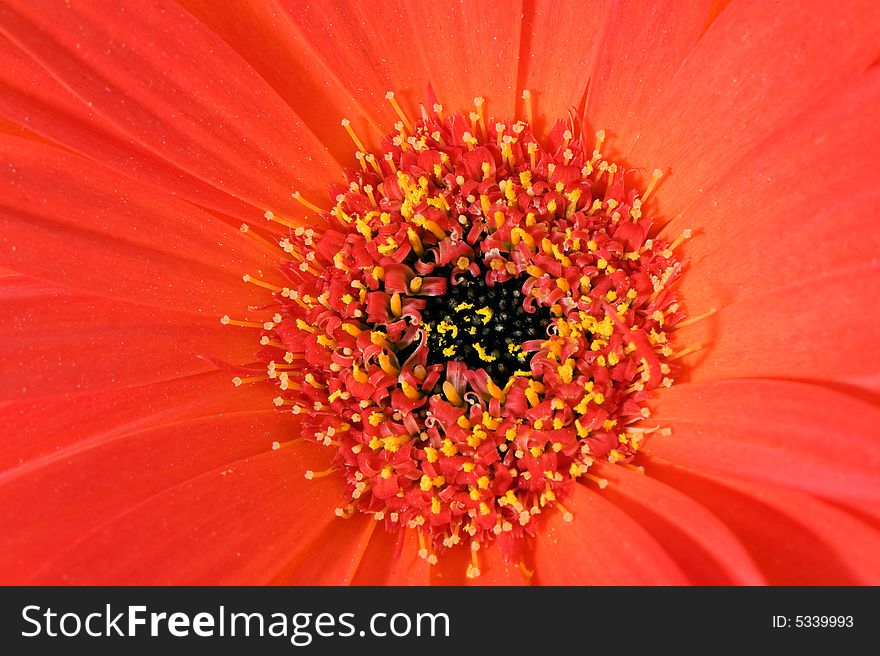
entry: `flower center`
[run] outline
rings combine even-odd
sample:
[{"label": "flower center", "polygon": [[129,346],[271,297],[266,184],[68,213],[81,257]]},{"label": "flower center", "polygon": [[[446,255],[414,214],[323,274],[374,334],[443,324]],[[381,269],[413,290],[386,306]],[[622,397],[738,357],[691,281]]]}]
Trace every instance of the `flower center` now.
[{"label": "flower center", "polygon": [[471,577],[479,574],[477,551],[486,542],[499,539],[512,553],[535,531],[539,515],[553,509],[573,518],[563,504],[575,480],[582,478],[604,487],[604,481],[588,472],[596,458],[628,465],[653,427],[641,424],[650,415],[644,404],[649,389],[672,383],[676,356],[666,334],[684,316],[668,286],[681,272],[674,251],[688,233],[671,243],[647,238],[651,223],[641,208],[659,178],[658,171],[642,197],[626,183],[625,171],[602,155],[603,133],[589,149],[573,125],[557,124],[544,145],[523,121],[487,121],[480,98],[475,113],[444,118],[438,105],[413,124],[402,114],[380,157],[367,153],[347,122],[343,122],[359,149],[360,170],[349,171],[321,230],[266,214],[292,230],[279,242],[291,258],[281,266],[289,286],[280,288],[245,277],[276,292],[273,319],[264,325],[261,356],[281,391],[275,404],[299,416],[300,427],[309,437],[338,449],[330,471],[306,473],[309,478],[338,472],[345,478],[347,499],[336,512],[342,518],[360,510],[389,525],[418,531],[424,557],[435,563],[436,554],[467,540],[472,551]]},{"label": "flower center", "polygon": [[464,277],[441,297],[429,297],[421,316],[422,326],[428,337],[428,365],[444,364],[449,360],[461,361],[471,370],[484,369],[490,378],[505,386],[511,376],[516,370],[528,374],[528,358],[522,347],[526,340],[545,337],[550,320],[549,311],[542,306],[533,308],[533,312],[526,312],[523,306],[522,279],[512,279],[489,287],[483,272],[474,277]]}]

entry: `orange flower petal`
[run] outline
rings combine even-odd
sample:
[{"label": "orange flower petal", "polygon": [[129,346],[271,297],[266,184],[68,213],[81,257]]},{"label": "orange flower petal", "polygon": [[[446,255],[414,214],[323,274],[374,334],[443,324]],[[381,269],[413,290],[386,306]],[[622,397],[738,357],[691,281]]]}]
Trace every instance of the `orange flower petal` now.
[{"label": "orange flower petal", "polygon": [[0,134],[0,159],[11,164],[0,180],[0,194],[5,200],[0,216],[5,242],[0,263],[13,269],[55,283],[112,298],[133,299],[150,306],[218,317],[254,302],[253,290],[241,282],[242,272],[254,271],[271,263],[264,249],[221,221],[183,201],[169,198],[166,193],[143,187],[82,157],[25,139]]},{"label": "orange flower petal", "polygon": [[418,555],[420,547],[416,530],[400,530],[389,532],[380,526],[374,531],[352,582],[353,585],[427,585],[429,581],[429,563]]},{"label": "orange flower petal", "polygon": [[[76,542],[50,560],[29,579],[36,584],[64,581],[68,583],[234,584],[267,582],[277,573],[278,564],[293,558],[331,523],[344,521],[334,517],[333,506],[341,499],[342,482],[333,476],[308,481],[300,474],[305,467],[326,468],[328,453],[306,444],[249,456],[205,471],[194,478],[185,478],[136,504],[127,505],[119,514],[103,513],[103,522],[83,531]],[[324,551],[328,560],[333,558],[332,550]],[[39,559],[30,554],[29,564]],[[226,427],[228,434],[238,434]]]},{"label": "orange flower petal", "polygon": [[339,519],[328,524],[317,535],[303,531],[304,535],[298,535],[294,538],[299,544],[294,558],[288,561],[283,554],[279,555],[279,562],[284,562],[283,567],[270,578],[271,585],[350,585],[357,572],[377,524],[370,516],[361,513],[357,513],[349,519]]},{"label": "orange flower petal", "polygon": [[[215,370],[216,366],[198,358],[198,354],[219,354],[238,363],[252,360],[253,340],[220,324],[216,318],[199,318],[189,314],[153,309],[64,289],[21,276],[3,276],[0,282],[0,377],[15,383],[3,386],[0,398],[9,399],[37,398],[139,385]],[[157,343],[173,344],[173,348],[157,348]],[[232,389],[230,374],[225,384]]]},{"label": "orange flower petal", "polygon": [[293,187],[313,197],[323,197],[327,185],[339,175],[329,154],[279,96],[221,38],[180,7],[166,0],[161,0],[148,11],[128,11],[123,6],[110,10],[104,2],[39,7],[27,2],[5,3],[0,12],[3,32],[85,102],[146,149],[187,172],[258,207],[285,210],[297,207],[290,194]]},{"label": "orange flower petal", "polygon": [[574,522],[566,522],[561,512],[550,512],[545,519],[535,549],[536,572],[534,582],[543,585],[682,585],[688,582],[687,576],[652,535],[635,520],[602,495],[581,485],[574,485],[572,497],[564,503],[575,516]]},{"label": "orange flower petal", "polygon": [[710,15],[712,0],[682,3],[671,0],[647,3],[636,0],[616,2],[604,12],[600,44],[590,80],[584,118],[593,128],[606,130],[610,148],[625,153],[640,139],[651,139],[652,135],[642,129],[643,121],[699,39]]},{"label": "orange flower petal", "polygon": [[[870,27],[880,21],[880,5],[872,0],[855,1],[846,6],[823,2],[773,4],[759,1],[733,3],[725,8],[703,36],[663,92],[654,98],[650,113],[639,126],[641,137],[629,154],[629,162],[649,172],[655,168],[673,171],[658,188],[656,199],[669,218],[683,210],[745,151],[784,127],[801,112],[822,96],[825,90],[855,78],[880,55],[875,32]],[[829,44],[834,44],[834,55],[829,57]]]},{"label": "orange flower petal", "polygon": [[657,394],[654,415],[673,430],[671,435],[653,437],[645,443],[644,452],[697,470],[729,475],[787,487],[837,499],[880,499],[880,444],[876,439],[876,428],[880,423],[880,409],[850,396],[818,386],[794,382],[744,379],[677,385]]},{"label": "orange flower petal", "polygon": [[708,585],[756,585],[765,583],[765,578],[737,537],[719,518],[700,504],[699,497],[692,498],[652,478],[650,461],[645,476],[622,467],[599,462],[591,471],[610,482],[602,493],[606,498],[628,514],[657,539],[669,555],[675,559],[692,583]]},{"label": "orange flower petal", "polygon": [[275,392],[270,387],[253,385],[236,388],[230,384],[229,376],[219,371],[147,385],[131,387],[114,387],[101,392],[81,393],[74,390],[41,399],[9,403],[0,408],[0,421],[7,435],[0,443],[0,468],[5,474],[34,461],[45,462],[96,447],[100,444],[135,432],[229,412],[266,411]]},{"label": "orange flower petal", "polygon": [[800,282],[742,299],[723,308],[714,316],[680,334],[684,343],[700,342],[704,349],[683,359],[692,368],[691,380],[696,382],[731,377],[793,378],[824,385],[832,384],[872,390],[875,395],[880,388],[880,373],[875,336],[880,310],[877,305],[866,301],[880,293],[880,269],[868,264],[825,274],[817,273]]},{"label": "orange flower petal", "polygon": [[[339,162],[354,163],[352,142],[338,121],[346,116],[366,139],[368,135],[384,133],[376,118],[384,109],[391,113],[383,114],[385,131],[397,120],[381,94],[368,103],[356,87],[348,87],[339,80],[333,68],[333,62],[340,52],[356,45],[350,43],[329,45],[329,50],[322,50],[310,42],[316,25],[309,14],[308,23],[298,22],[275,0],[261,0],[257,2],[218,4],[212,0],[184,0],[181,4],[216,32],[263,77]],[[366,16],[372,20],[376,15],[372,4],[364,7]],[[309,11],[301,2],[291,7],[295,13]],[[340,10],[337,3],[323,3],[330,12]]]},{"label": "orange flower petal", "polygon": [[[577,110],[582,102],[602,39],[603,27],[610,19],[613,3],[606,0],[595,0],[590,2],[568,1],[538,3],[526,2],[523,6],[523,19],[520,37],[518,91],[529,90],[533,99],[537,134],[546,133],[558,119],[566,119],[570,108]],[[517,108],[523,108],[522,100],[518,100]],[[519,109],[517,116],[524,116],[523,110]]]},{"label": "orange flower petal", "polygon": [[749,551],[772,585],[877,585],[880,580],[880,561],[876,558],[880,545],[880,533],[859,521],[849,514],[804,493],[752,483],[714,477],[683,468],[651,461],[650,470],[651,476],[697,499],[730,527]]},{"label": "orange flower petal", "polygon": [[145,147],[135,143],[123,132],[75,95],[20,49],[4,39],[0,41],[0,83],[4,90],[0,97],[0,114],[9,118],[11,127],[2,131],[42,139],[49,143],[58,144],[136,179],[140,184],[175,193],[178,197],[238,219],[238,223],[260,215],[263,211],[183,171],[152,153]]},{"label": "orange flower petal", "polygon": [[[213,486],[218,494],[239,495],[242,503],[248,503],[249,494],[264,501],[267,495],[243,474],[251,469],[248,458],[260,454],[267,470],[258,485],[281,496],[287,485],[298,491],[306,487],[303,472],[310,465],[297,463],[296,454],[306,459],[311,451],[287,448],[272,452],[270,439],[286,439],[292,429],[289,420],[272,410],[240,412],[178,420],[91,440],[26,462],[6,472],[0,477],[0,530],[4,555],[0,579],[22,581],[47,561],[67,549],[82,559],[81,576],[96,581],[107,562],[106,558],[89,558],[81,542],[91,533],[117,521],[121,523],[110,530],[118,543],[160,549],[162,540],[177,531],[188,536],[187,524],[197,525],[199,518],[192,510],[205,504],[192,497],[185,501],[182,490]],[[309,488],[322,493],[327,512],[333,517],[332,504],[341,498],[341,481],[333,476],[335,494],[321,483]],[[119,568],[137,568],[138,556],[121,550],[115,555]],[[186,571],[168,572],[168,579],[184,580]],[[224,510],[233,530],[233,511]],[[173,533],[161,538],[163,526]],[[225,470],[238,472],[227,480]],[[279,461],[288,469],[277,470]]]}]

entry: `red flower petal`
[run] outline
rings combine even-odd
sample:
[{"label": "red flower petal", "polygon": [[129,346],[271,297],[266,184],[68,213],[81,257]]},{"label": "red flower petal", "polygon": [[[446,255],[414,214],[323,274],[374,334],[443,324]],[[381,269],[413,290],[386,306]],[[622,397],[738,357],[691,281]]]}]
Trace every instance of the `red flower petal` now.
[{"label": "red flower petal", "polygon": [[297,206],[290,197],[291,187],[321,199],[328,185],[339,175],[328,153],[270,87],[219,37],[181,8],[165,0],[160,0],[148,11],[132,11],[124,7],[111,8],[100,2],[38,6],[26,2],[6,3],[0,9],[0,29],[84,101],[147,149],[193,175],[259,207],[286,210]]},{"label": "red flower petal", "polygon": [[788,487],[835,499],[880,499],[880,445],[876,438],[876,428],[880,421],[880,409],[844,394],[817,386],[785,381],[730,380],[724,381],[677,385],[657,395],[654,415],[672,428],[672,435],[654,437],[646,442],[644,452],[700,471],[720,473]]},{"label": "red flower petal", "polygon": [[[519,91],[528,89],[532,95],[535,112],[535,129],[539,135],[550,130],[556,120],[567,118],[568,109],[580,107],[601,42],[603,25],[607,24],[613,3],[603,0],[595,0],[590,2],[574,2],[524,3],[520,41],[518,87]],[[517,115],[524,116],[524,111],[520,110]]]},{"label": "red flower petal", "polygon": [[650,3],[628,0],[615,3],[604,12],[602,36],[591,78],[584,117],[592,127],[606,130],[611,147],[626,152],[631,144],[641,138],[651,139],[652,134],[642,131],[642,123],[702,34],[710,14],[711,0],[684,3],[671,0]]},{"label": "red flower petal", "polygon": [[766,576],[771,585],[877,585],[880,580],[880,533],[855,519],[850,515],[804,493],[708,476],[689,470],[652,461],[649,466],[651,475],[699,500],[729,526],[748,549]]},{"label": "red flower petal", "polygon": [[[0,393],[2,399],[40,398],[73,392],[109,389],[145,384],[214,370],[214,365],[198,358],[199,354],[219,355],[237,362],[250,362],[254,348],[252,339],[219,323],[216,318],[199,319],[193,315],[153,309],[68,290],[20,276],[2,276],[0,282],[0,376],[10,382]],[[231,389],[231,374],[225,382]]]},{"label": "red flower petal", "polygon": [[[325,468],[329,455],[310,445],[295,445],[276,452],[266,452],[208,470],[194,478],[185,478],[177,485],[127,507],[118,515],[103,513],[104,522],[81,534],[77,542],[55,557],[30,579],[37,584],[62,581],[69,583],[233,584],[266,582],[277,572],[278,564],[292,558],[332,522],[340,522],[333,513],[333,505],[341,499],[342,481],[332,476],[310,481],[301,476],[305,467]],[[231,426],[216,427],[213,433],[215,441],[219,429],[238,435]],[[328,559],[334,558],[332,550],[324,551]],[[28,564],[38,559],[31,553]]]},{"label": "red flower petal", "polygon": [[6,474],[14,473],[15,467],[48,463],[134,432],[230,412],[265,411],[271,404],[270,398],[275,392],[268,386],[251,385],[234,388],[225,374],[214,372],[139,387],[115,387],[102,392],[83,394],[72,390],[36,401],[23,401],[7,404],[0,408],[0,420],[7,435],[0,443],[0,469]]},{"label": "red flower petal", "polygon": [[[71,92],[26,54],[4,39],[0,39],[0,85],[4,86],[0,99],[0,113],[15,122],[10,125],[26,126],[27,136],[36,136],[33,130],[51,143],[58,144],[136,179],[139,183],[161,189],[164,194],[171,193],[197,204],[238,218],[238,222],[263,214],[243,201],[184,172],[133,141]],[[21,130],[9,132],[21,135]]]},{"label": "red flower petal", "polygon": [[[210,26],[215,31],[270,84],[273,89],[340,162],[353,163],[354,146],[347,133],[340,127],[339,118],[348,117],[364,138],[383,132],[375,117],[383,110],[387,110],[384,124],[387,129],[397,118],[381,97],[365,105],[358,88],[348,88],[335,75],[332,64],[340,49],[338,45],[327,52],[321,52],[308,41],[315,28],[314,24],[298,25],[276,1],[218,4],[212,0],[184,0],[180,3],[201,21]],[[370,4],[368,15],[376,15]]]},{"label": "red flower petal", "polygon": [[0,225],[4,231],[1,263],[19,271],[63,285],[109,297],[131,299],[153,306],[218,317],[254,302],[253,288],[241,282],[241,274],[271,264],[263,249],[227,225],[191,205],[130,182],[112,172],[78,156],[24,139],[0,135],[0,159],[10,164],[0,179],[0,195],[6,200],[0,211]]},{"label": "red flower petal", "polygon": [[[186,481],[207,476],[219,494],[230,486],[222,486],[219,472],[230,468],[239,472],[235,478],[242,500],[247,499],[252,484],[241,480],[239,465],[252,456],[271,451],[271,439],[285,440],[290,435],[291,421],[270,409],[178,420],[86,442],[33,460],[4,473],[0,479],[0,529],[3,556],[0,571],[0,580],[23,580],[45,561],[121,515],[127,528],[114,527],[117,542],[159,548],[159,532],[155,537],[156,544],[148,544],[149,533],[163,525],[183,533],[186,523],[198,523],[193,513],[195,499],[184,501],[178,490],[200,486]],[[290,453],[271,462],[284,462],[289,469],[260,480],[264,488],[276,491],[288,480],[300,479],[307,465],[295,466]],[[93,572],[81,572],[97,578],[107,559],[89,559],[80,544],[73,550]],[[176,513],[151,506],[150,498],[166,494],[181,503]],[[117,553],[118,567],[138,567],[132,554]],[[186,572],[168,572],[167,580],[182,580]],[[331,504],[339,500],[325,489],[324,503]],[[342,482],[333,478],[341,491]],[[332,518],[332,506],[325,508]],[[266,464],[273,472],[276,465]]]},{"label": "red flower petal", "polygon": [[418,103],[423,103],[429,82],[447,113],[472,110],[474,97],[487,97],[487,115],[514,117],[517,102],[510,82],[517,77],[521,10],[506,3],[488,2],[463,5],[433,2],[403,4],[386,0],[366,4],[282,2],[292,19],[314,48],[325,57],[335,79],[374,108],[370,115],[386,127],[398,120],[385,98],[386,91],[395,90],[404,109],[414,116]]},{"label": "red flower petal", "polygon": [[875,298],[880,288],[880,268],[871,266],[853,268],[814,278],[744,299],[723,309],[715,316],[681,335],[685,343],[698,342],[705,344],[703,351],[688,356],[684,361],[692,366],[692,381],[730,377],[782,377],[800,379],[821,385],[836,383],[877,391],[880,387],[880,363],[877,356],[875,332],[880,313],[876,304],[864,302],[869,298]]},{"label": "red flower petal", "polygon": [[418,555],[420,547],[416,530],[404,530],[389,532],[379,526],[373,533],[353,580],[352,585],[427,585],[429,581],[429,563]]},{"label": "red flower petal", "polygon": [[594,472],[609,481],[609,485],[601,494],[632,517],[655,538],[687,574],[692,583],[715,585],[753,585],[765,583],[765,579],[740,541],[720,519],[700,504],[699,497],[692,498],[652,478],[650,463],[645,476],[620,467],[598,462]]},{"label": "red flower petal", "polygon": [[[639,125],[641,137],[630,152],[630,162],[649,171],[655,167],[674,171],[657,189],[657,198],[669,217],[685,208],[745,151],[783,127],[830,88],[854,78],[875,61],[880,52],[873,27],[880,19],[880,5],[872,0],[861,0],[844,7],[826,2],[795,3],[736,2],[725,8],[699,41],[662,94],[653,99],[650,113]],[[626,153],[636,136],[632,135],[618,146]],[[833,44],[834,55],[829,57],[829,44]]]},{"label": "red flower petal", "polygon": [[550,512],[544,521],[535,551],[536,574],[534,582],[543,585],[682,585],[688,582],[687,577],[652,535],[618,507],[598,493],[575,484],[572,498],[564,504],[575,516],[574,521],[565,523],[562,512]]},{"label": "red flower petal", "polygon": [[482,546],[478,553],[480,575],[473,578],[467,578],[468,566],[471,562],[471,552],[466,546],[445,552],[440,558],[437,566],[431,569],[431,584],[450,586],[518,586],[531,585],[532,581],[508,555],[504,553],[498,542],[491,542]]},{"label": "red flower petal", "polygon": [[[313,534],[309,531],[302,531],[303,535],[298,534],[290,540],[298,543],[295,558],[288,560],[283,552],[278,555],[278,561],[285,563],[279,572],[273,575],[270,581],[272,585],[348,585],[359,570],[365,552],[377,525],[371,517],[360,512],[348,519],[338,519],[329,523],[319,533]],[[323,522],[327,518],[318,518]]]}]

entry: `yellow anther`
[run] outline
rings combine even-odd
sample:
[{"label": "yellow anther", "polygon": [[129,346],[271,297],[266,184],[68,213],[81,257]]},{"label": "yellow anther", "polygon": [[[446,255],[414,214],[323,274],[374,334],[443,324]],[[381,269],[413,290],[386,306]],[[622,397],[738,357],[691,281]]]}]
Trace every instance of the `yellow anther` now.
[{"label": "yellow anther", "polygon": [[369,375],[365,372],[360,369],[356,363],[352,367],[352,373],[353,377],[358,383],[362,384],[366,384],[369,380]]},{"label": "yellow anther", "polygon": [[401,381],[401,388],[407,398],[411,400],[417,400],[421,398],[421,394],[419,390],[405,381]]},{"label": "yellow anther", "polygon": [[378,358],[381,369],[387,374],[391,376],[395,376],[399,374],[399,369],[393,364],[389,357],[387,353],[383,352],[379,354]]},{"label": "yellow anther", "polygon": [[462,406],[464,403],[462,398],[449,381],[445,381],[442,386],[444,394],[450,403],[456,406]]}]

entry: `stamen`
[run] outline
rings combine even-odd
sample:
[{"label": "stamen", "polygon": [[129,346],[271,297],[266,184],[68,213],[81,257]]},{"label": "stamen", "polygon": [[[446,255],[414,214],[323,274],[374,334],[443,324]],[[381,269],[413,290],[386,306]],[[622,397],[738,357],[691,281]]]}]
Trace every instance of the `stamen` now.
[{"label": "stamen", "polygon": [[276,293],[282,292],[283,288],[266,282],[259,279],[253,277],[248,274],[244,274],[242,278],[244,282],[247,282],[263,288],[267,289]]},{"label": "stamen", "polygon": [[252,231],[249,225],[243,222],[240,227],[240,231],[258,243],[270,249],[273,253],[277,253],[280,248],[277,243],[273,243]]},{"label": "stamen", "polygon": [[302,197],[301,193],[299,191],[295,191],[290,195],[295,199],[307,208],[319,215],[323,215],[325,211],[320,208]]},{"label": "stamen", "polygon": [[254,376],[242,378],[236,376],[231,380],[234,386],[238,387],[242,385],[257,382],[265,381],[268,379],[264,376]]},{"label": "stamen", "polygon": [[666,359],[673,361],[681,358],[698,351],[702,349],[702,346],[699,342],[683,349],[673,354]]},{"label": "stamen", "polygon": [[669,251],[674,251],[686,240],[691,238],[693,233],[691,229],[685,229],[670,245],[668,248]]},{"label": "stamen", "polygon": [[694,316],[682,321],[678,322],[674,327],[676,330],[683,327],[694,324],[707,318],[717,313],[717,308],[711,308],[711,309],[699,315]]},{"label": "stamen", "polygon": [[328,469],[316,472],[312,470],[307,470],[304,475],[307,480],[313,480],[317,478],[325,477],[330,475],[337,471],[335,468],[331,467]]},{"label": "stamen", "polygon": [[660,180],[664,175],[663,171],[659,169],[655,169],[652,174],[652,178],[647,187],[644,193],[641,195],[641,199],[643,202],[647,200],[656,187]]},{"label": "stamen", "polygon": [[[534,129],[534,119],[532,97],[531,91],[529,89],[525,89],[522,93],[522,98],[525,104],[526,114],[528,124]],[[534,168],[534,163],[531,167]]]},{"label": "stamen", "polygon": [[479,543],[475,542],[471,542],[471,563],[469,563],[466,572],[466,577],[469,579],[473,579],[478,578],[481,574],[479,563],[478,551],[479,549]]},{"label": "stamen", "polygon": [[305,438],[297,438],[289,440],[283,442],[275,441],[272,444],[272,450],[278,450],[283,449],[288,447],[305,441]]},{"label": "stamen", "polygon": [[557,500],[555,504],[559,511],[562,513],[564,521],[569,523],[573,521],[574,517],[573,513],[571,512]]},{"label": "stamen", "polygon": [[288,219],[283,218],[276,215],[271,211],[267,210],[264,215],[267,220],[272,221],[293,229],[300,227],[300,224]]},{"label": "stamen", "polygon": [[402,110],[396,99],[393,91],[388,91],[385,96],[403,123],[407,132],[412,133],[413,131],[412,126],[408,119]]},{"label": "stamen", "polygon": [[589,473],[584,473],[583,476],[588,479],[595,483],[599,488],[604,490],[608,484],[608,480],[594,475]]},{"label": "stamen", "polygon": [[367,152],[367,150],[362,141],[358,137],[354,130],[351,126],[351,122],[346,118],[342,118],[341,124],[345,129],[349,135],[356,147],[358,151]]},{"label": "stamen", "polygon": [[482,97],[475,97],[473,101],[475,106],[476,106],[479,119],[479,131],[482,141],[486,141],[486,121],[484,111],[484,107],[485,99]]},{"label": "stamen", "polygon": [[229,315],[225,315],[219,319],[222,325],[232,325],[244,327],[254,328],[258,328],[262,329],[264,326],[264,324],[256,322],[240,320],[235,320],[230,318]]}]

